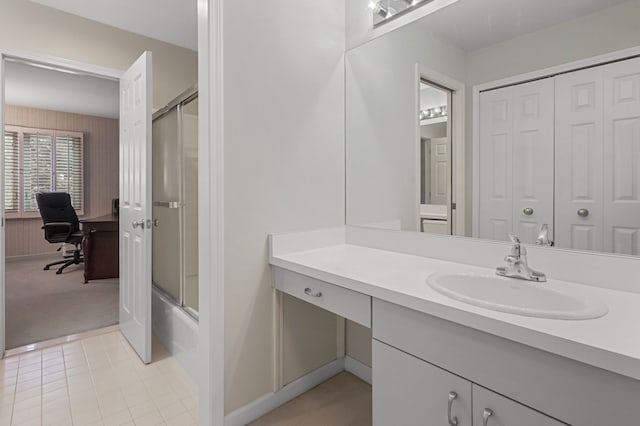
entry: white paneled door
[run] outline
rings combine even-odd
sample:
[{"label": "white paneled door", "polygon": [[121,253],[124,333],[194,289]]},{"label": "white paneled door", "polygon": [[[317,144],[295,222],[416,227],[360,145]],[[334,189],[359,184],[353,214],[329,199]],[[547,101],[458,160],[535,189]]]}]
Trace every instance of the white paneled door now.
[{"label": "white paneled door", "polygon": [[449,138],[432,138],[429,145],[430,153],[430,196],[429,200],[430,204],[446,205],[448,200],[450,174],[449,161]]},{"label": "white paneled door", "polygon": [[151,340],[152,232],[152,159],[151,155],[152,129],[152,61],[151,52],[147,51],[125,72],[120,81],[120,286],[120,306],[119,313],[120,329],[145,364],[151,362]]},{"label": "white paneled door", "polygon": [[512,189],[512,183],[513,115],[513,86],[481,93],[480,98],[480,137],[479,162],[480,166],[479,199],[479,222],[478,237],[499,240],[508,240],[508,234],[512,232],[512,210],[513,206]]},{"label": "white paneled door", "polygon": [[542,224],[549,224],[549,238],[553,240],[553,236],[554,144],[554,82],[552,78],[541,80],[514,86],[513,121],[513,167],[512,176],[513,188],[512,192],[513,202],[513,232],[519,236],[523,242],[531,244],[535,242]]},{"label": "white paneled door", "polygon": [[632,255],[640,255],[640,57],[604,66],[604,189],[604,251]]},{"label": "white paneled door", "polygon": [[556,246],[584,250],[603,251],[603,76],[603,66],[557,76],[556,83],[555,190],[555,232]]},{"label": "white paneled door", "polygon": [[554,80],[550,78],[485,92],[480,94],[480,174],[479,237],[500,240],[508,240],[508,233],[516,233],[524,243],[534,243],[542,224],[549,224],[550,238],[553,238],[554,136]]}]

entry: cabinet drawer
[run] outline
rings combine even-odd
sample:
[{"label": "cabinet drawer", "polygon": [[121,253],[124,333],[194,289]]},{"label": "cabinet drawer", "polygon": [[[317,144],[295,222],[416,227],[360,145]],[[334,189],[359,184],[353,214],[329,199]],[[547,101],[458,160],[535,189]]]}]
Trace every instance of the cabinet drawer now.
[{"label": "cabinet drawer", "polygon": [[348,319],[369,328],[371,327],[371,297],[363,294],[300,274],[273,266],[273,285],[276,289]]},{"label": "cabinet drawer", "polygon": [[473,384],[473,425],[492,426],[566,426],[566,423],[562,423],[551,418],[539,412],[493,392],[480,386]]}]

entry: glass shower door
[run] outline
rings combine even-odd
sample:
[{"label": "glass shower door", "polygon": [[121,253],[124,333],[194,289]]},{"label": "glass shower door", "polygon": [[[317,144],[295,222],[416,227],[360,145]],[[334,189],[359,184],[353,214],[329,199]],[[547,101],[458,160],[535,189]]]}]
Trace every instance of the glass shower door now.
[{"label": "glass shower door", "polygon": [[154,219],[153,254],[153,281],[155,285],[191,314],[197,317],[198,303],[198,123],[197,95],[194,93],[176,101],[172,107],[160,111],[153,121],[153,215]]}]

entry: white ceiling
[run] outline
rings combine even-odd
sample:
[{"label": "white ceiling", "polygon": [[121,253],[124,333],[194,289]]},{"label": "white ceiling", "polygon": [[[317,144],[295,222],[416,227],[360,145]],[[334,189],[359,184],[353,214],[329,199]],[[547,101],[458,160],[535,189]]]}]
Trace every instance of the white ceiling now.
[{"label": "white ceiling", "polygon": [[448,39],[464,50],[471,51],[483,48],[502,41],[506,40],[556,24],[614,6],[628,0],[461,0],[424,17],[420,21],[425,28]]},{"label": "white ceiling", "polygon": [[31,0],[31,1],[118,28],[193,50],[197,50],[197,13],[196,0],[43,0]]},{"label": "white ceiling", "polygon": [[119,118],[119,82],[86,75],[79,75],[13,62],[5,61],[5,103],[14,105],[112,118]]},{"label": "white ceiling", "polygon": [[[426,28],[450,40],[464,50],[472,51],[531,32],[625,2],[626,0],[460,0],[419,20]],[[197,15],[196,0],[31,0],[31,1],[122,29],[197,51]]]}]

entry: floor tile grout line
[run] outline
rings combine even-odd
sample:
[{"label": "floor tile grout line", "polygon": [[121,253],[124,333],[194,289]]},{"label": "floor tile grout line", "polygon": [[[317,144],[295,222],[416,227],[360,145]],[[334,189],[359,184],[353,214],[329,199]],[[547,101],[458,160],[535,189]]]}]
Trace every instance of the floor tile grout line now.
[{"label": "floor tile grout line", "polygon": [[[87,348],[85,345],[86,341],[93,338],[87,338],[89,339],[81,340],[81,344],[83,351],[84,356],[88,366],[89,371],[89,375],[91,380],[93,394],[95,398],[98,405],[98,411],[100,414],[100,422],[104,423],[103,422],[104,418],[103,414],[103,410],[98,399],[98,395],[97,395],[94,377],[94,373],[89,362],[89,358],[87,352]],[[101,342],[101,336],[98,340]],[[98,336],[92,336],[95,337],[100,337]]]},{"label": "floor tile grout line", "polygon": [[[69,385],[67,374],[66,357],[65,359],[64,345],[61,345],[62,358],[63,362],[64,370],[64,378],[66,386],[67,393],[67,397],[69,412],[69,414],[71,418],[71,422],[72,426],[73,426],[75,422],[73,417],[73,411],[71,405],[71,399],[70,394],[71,396]],[[43,420],[43,425],[44,423],[44,418]]]},{"label": "floor tile grout line", "polygon": [[44,415],[43,411],[44,411],[43,407],[44,401],[43,402],[44,397],[43,392],[43,370],[44,366],[43,363],[44,363],[42,351],[40,349],[40,424],[42,425],[44,422]]},{"label": "floor tile grout line", "polygon": [[13,422],[13,418],[15,410],[15,402],[17,391],[17,384],[19,371],[20,359],[18,359],[18,364],[16,368],[16,375],[13,386],[14,386],[13,391],[12,405],[11,410],[10,423],[12,426]]}]

